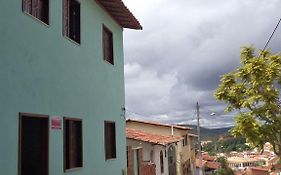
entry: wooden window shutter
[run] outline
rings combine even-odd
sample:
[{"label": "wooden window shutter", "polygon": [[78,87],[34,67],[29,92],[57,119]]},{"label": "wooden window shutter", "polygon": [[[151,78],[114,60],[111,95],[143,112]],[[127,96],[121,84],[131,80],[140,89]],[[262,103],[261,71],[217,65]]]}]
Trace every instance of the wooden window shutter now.
[{"label": "wooden window shutter", "polygon": [[69,166],[70,168],[74,168],[75,166],[76,145],[75,146],[76,140],[75,129],[75,125],[74,121],[69,121],[69,137],[70,135],[69,142],[70,142],[69,145],[70,158],[69,162]]},{"label": "wooden window shutter", "polygon": [[164,173],[164,161],[163,158],[164,160],[163,156],[163,152],[161,149],[160,156],[160,161],[161,173]]},{"label": "wooden window shutter", "polygon": [[65,36],[69,36],[69,0],[63,0],[63,33]]},{"label": "wooden window shutter", "polygon": [[80,43],[80,3],[76,0],[71,0],[69,4],[69,24],[69,37],[75,41],[79,43]]},{"label": "wooden window shutter", "polygon": [[103,45],[104,59],[109,62],[109,63],[114,64],[113,53],[113,35],[111,31],[104,26],[103,27]]},{"label": "wooden window shutter", "polygon": [[65,132],[65,137],[64,135],[65,142],[64,147],[65,151],[64,152],[65,170],[74,168],[81,167],[83,166],[83,162],[82,153],[83,155],[82,146],[82,121],[80,120],[65,119]]},{"label": "wooden window shutter", "polygon": [[23,11],[28,13],[29,14],[33,13],[32,12],[32,0],[23,0]]},{"label": "wooden window shutter", "polygon": [[39,0],[32,0],[32,15],[37,18],[39,18],[40,11],[39,6]]},{"label": "wooden window shutter", "polygon": [[115,123],[113,122],[105,122],[105,153],[106,159],[116,158],[116,142]]}]

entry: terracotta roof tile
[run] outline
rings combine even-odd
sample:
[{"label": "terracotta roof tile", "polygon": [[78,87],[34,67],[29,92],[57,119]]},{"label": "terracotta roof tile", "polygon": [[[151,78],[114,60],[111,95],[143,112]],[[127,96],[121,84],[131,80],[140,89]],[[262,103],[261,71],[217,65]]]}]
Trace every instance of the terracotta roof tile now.
[{"label": "terracotta roof tile", "polygon": [[202,159],[205,160],[209,161],[213,161],[217,158],[207,155],[202,155]]},{"label": "terracotta roof tile", "polygon": [[131,139],[136,140],[147,142],[160,145],[166,145],[170,143],[174,143],[183,140],[183,137],[167,135],[152,134],[152,133],[145,132],[133,129],[126,128],[126,135],[127,139]]},{"label": "terracotta roof tile", "polygon": [[255,174],[262,175],[269,175],[269,170],[271,169],[260,167],[251,167],[252,174],[255,175]]},{"label": "terracotta roof tile", "polygon": [[220,167],[220,163],[216,162],[207,161],[205,167],[207,167],[211,169],[218,169]]},{"label": "terracotta roof tile", "polygon": [[142,29],[142,27],[138,20],[135,17],[125,5],[122,1],[123,0],[96,0],[96,2],[102,6],[111,16],[118,24],[124,28],[137,29]]},{"label": "terracotta roof tile", "polygon": [[203,160],[202,161],[200,164],[199,158],[198,160],[196,157],[195,162],[196,167],[202,167],[203,164],[203,167],[206,165],[207,161]]},{"label": "terracotta roof tile", "polygon": [[[212,169],[218,169],[220,167],[220,163],[211,161],[202,160],[203,167],[206,167]],[[198,158],[197,159],[196,157],[195,162],[196,167],[202,167],[202,166]]]},{"label": "terracotta roof tile", "polygon": [[[141,123],[153,125],[160,126],[168,127],[172,127],[172,126],[177,129],[184,130],[191,130],[191,128],[187,127],[180,126],[176,125],[166,124],[156,122],[148,121],[137,120],[131,119],[129,119],[125,122],[132,122]],[[195,134],[194,136],[196,136]]]}]

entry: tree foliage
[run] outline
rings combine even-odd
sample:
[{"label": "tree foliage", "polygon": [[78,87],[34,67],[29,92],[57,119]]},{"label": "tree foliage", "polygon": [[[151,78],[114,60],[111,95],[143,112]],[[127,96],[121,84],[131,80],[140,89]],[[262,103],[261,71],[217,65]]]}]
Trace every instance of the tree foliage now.
[{"label": "tree foliage", "polygon": [[243,47],[241,51],[241,66],[236,69],[236,70],[222,76],[220,83],[215,93],[215,98],[219,100],[224,101],[227,105],[226,112],[237,111],[238,113],[236,117],[236,124],[231,133],[235,136],[246,136],[247,142],[256,147],[262,148],[265,142],[270,142],[273,146],[274,152],[281,158],[281,121],[280,98],[281,72],[281,54],[276,54],[274,55],[268,50],[260,52],[259,56],[255,56],[255,49],[252,47]]},{"label": "tree foliage", "polygon": [[216,170],[213,174],[216,175],[234,175],[234,173],[232,169],[228,167],[227,162],[225,158],[226,157],[220,157],[216,160],[220,163],[220,168]]}]

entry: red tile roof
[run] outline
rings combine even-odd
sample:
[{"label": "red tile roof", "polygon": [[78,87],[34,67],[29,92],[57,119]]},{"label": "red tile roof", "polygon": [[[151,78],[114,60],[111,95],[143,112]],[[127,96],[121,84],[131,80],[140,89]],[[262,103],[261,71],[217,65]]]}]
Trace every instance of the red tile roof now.
[{"label": "red tile roof", "polygon": [[202,159],[202,164],[200,162],[198,158],[197,159],[196,157],[195,162],[196,167],[202,167],[202,165],[203,163],[203,167],[209,168],[212,169],[218,169],[220,167],[220,163],[211,161],[203,160]]},{"label": "red tile roof", "polygon": [[137,29],[142,29],[142,27],[140,23],[139,22],[129,10],[122,1],[123,0],[96,0],[97,3],[101,5],[101,7],[103,7],[105,11],[107,11],[110,15],[118,24],[124,28]]},{"label": "red tile roof", "polygon": [[201,161],[203,162],[198,161],[200,160],[196,158],[195,161],[195,166],[198,167],[202,167],[203,164],[203,168],[206,164],[208,162],[204,160]]},{"label": "red tile roof", "polygon": [[202,158],[204,160],[211,161],[215,161],[216,158],[208,155],[204,155],[203,153]]},{"label": "red tile roof", "polygon": [[166,124],[160,123],[149,121],[144,121],[131,119],[127,119],[126,123],[127,122],[133,122],[146,124],[158,126],[170,127],[174,126],[172,127],[178,129],[183,130],[191,130],[191,128],[187,127],[180,126],[176,125]]},{"label": "red tile roof", "polygon": [[167,135],[152,134],[152,133],[145,132],[133,129],[126,128],[126,135],[127,139],[131,139],[136,140],[147,142],[159,145],[163,145],[163,146],[168,144],[171,143],[179,142],[179,141],[183,140],[183,137]]},{"label": "red tile roof", "polygon": [[220,163],[216,162],[207,161],[205,167],[207,167],[211,169],[218,169],[220,167]]},{"label": "red tile roof", "polygon": [[269,170],[271,169],[260,167],[251,167],[252,175],[269,175]]}]

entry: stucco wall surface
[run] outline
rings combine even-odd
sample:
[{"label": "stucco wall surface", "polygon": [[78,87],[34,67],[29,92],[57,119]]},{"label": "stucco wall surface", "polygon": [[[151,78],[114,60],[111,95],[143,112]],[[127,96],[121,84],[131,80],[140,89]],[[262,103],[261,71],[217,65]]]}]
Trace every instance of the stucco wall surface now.
[{"label": "stucco wall surface", "polygon": [[[57,116],[75,117],[83,119],[83,168],[66,174],[84,175],[89,174],[99,175],[122,174],[122,169],[126,168],[126,154],[125,123],[123,111],[124,101],[123,41],[122,30],[94,0],[81,0],[81,45],[76,44],[62,36],[62,0],[50,0],[50,25],[46,26],[29,15],[22,12],[22,0],[12,0],[6,1],[0,0],[0,42],[0,141],[0,174],[11,175],[16,175],[18,171],[18,126],[19,112]],[[49,175],[64,175],[63,168],[63,130],[50,130],[49,156]],[[116,121],[117,159],[106,161],[104,157],[104,120]],[[103,60],[102,39],[102,27],[103,23],[113,32],[114,48],[114,66]]]}]

